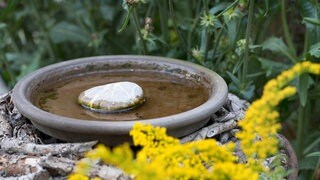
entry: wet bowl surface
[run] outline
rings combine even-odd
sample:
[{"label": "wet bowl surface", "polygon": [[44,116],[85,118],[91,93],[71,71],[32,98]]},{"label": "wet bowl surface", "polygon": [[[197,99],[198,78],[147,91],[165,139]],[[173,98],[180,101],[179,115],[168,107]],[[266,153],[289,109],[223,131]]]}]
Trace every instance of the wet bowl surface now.
[{"label": "wet bowl surface", "polygon": [[[209,121],[211,116],[223,105],[226,99],[228,91],[225,81],[216,73],[198,65],[183,61],[167,58],[149,56],[121,55],[119,56],[103,56],[84,58],[66,61],[48,66],[40,69],[30,74],[16,84],[13,90],[12,98],[19,111],[26,117],[41,131],[49,135],[65,141],[75,142],[97,140],[107,145],[113,146],[126,142],[132,142],[129,133],[134,123],[139,122],[147,123],[156,126],[166,127],[168,134],[177,137],[182,137],[191,133],[201,128]],[[182,79],[199,83],[207,89],[209,96],[207,101],[200,105],[190,110],[172,115],[157,118],[128,121],[107,121],[71,118],[51,113],[41,109],[35,105],[35,100],[39,92],[55,83],[60,83],[64,81],[69,81],[83,76],[104,74],[110,72],[127,72],[129,71],[139,72],[140,74],[153,72],[178,77]]]}]

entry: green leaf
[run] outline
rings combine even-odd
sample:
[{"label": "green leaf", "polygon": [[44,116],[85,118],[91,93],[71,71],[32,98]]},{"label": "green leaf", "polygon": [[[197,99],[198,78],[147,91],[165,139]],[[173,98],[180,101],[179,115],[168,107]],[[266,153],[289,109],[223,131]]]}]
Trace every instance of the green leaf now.
[{"label": "green leaf", "polygon": [[201,38],[200,47],[200,51],[203,52],[205,51],[205,49],[207,42],[206,30],[204,28],[201,32]]},{"label": "green leaf", "polygon": [[306,157],[320,157],[320,151],[316,152],[314,152],[307,155]]},{"label": "green leaf", "polygon": [[227,73],[231,80],[232,81],[228,84],[230,92],[232,92],[239,95],[241,97],[248,100],[252,98],[254,94],[255,86],[252,81],[247,82],[244,84],[242,84],[238,77],[237,77],[233,74],[228,71],[227,72]]},{"label": "green leaf", "polygon": [[221,2],[223,3],[220,3],[211,8],[209,11],[212,15],[217,15],[217,13],[222,11],[226,9],[231,3]]},{"label": "green leaf", "polygon": [[312,78],[307,74],[302,74],[299,78],[298,88],[298,92],[300,100],[301,105],[304,106],[306,105],[308,97],[308,90],[311,85],[315,83],[314,82]]},{"label": "green leaf", "polygon": [[123,0],[122,7],[124,9],[127,11],[129,10],[129,7],[126,1],[127,0]]},{"label": "green leaf", "polygon": [[265,5],[266,9],[264,15],[265,16],[267,16],[269,12],[270,4],[269,0],[265,0]]},{"label": "green leaf", "polygon": [[241,87],[241,82],[240,81],[236,76],[228,71],[227,72],[228,76],[229,76],[234,84],[239,87],[240,85]]},{"label": "green leaf", "polygon": [[101,14],[103,19],[111,22],[114,18],[116,14],[116,9],[114,7],[103,5],[105,6],[101,6],[100,9]]},{"label": "green leaf", "polygon": [[288,68],[288,65],[284,63],[278,62],[268,59],[259,57],[258,60],[260,62],[262,69],[266,72],[266,76],[269,77],[271,77],[280,74],[283,70]]},{"label": "green leaf", "polygon": [[19,71],[21,66],[22,68],[23,64],[25,64],[29,63],[33,58],[32,54],[31,54],[24,52],[9,52],[5,54],[5,56],[8,61],[12,66],[11,69],[17,71]]},{"label": "green leaf", "polygon": [[79,27],[73,24],[67,22],[63,22],[56,24],[51,30],[49,33],[49,34],[51,38],[54,43],[71,42],[81,42],[86,43],[90,41],[90,39],[86,33]]},{"label": "green leaf", "polygon": [[251,83],[247,83],[245,89],[240,92],[243,98],[244,98],[247,100],[253,99],[252,98],[254,95],[255,87],[256,86]]},{"label": "green leaf", "polygon": [[9,72],[7,71],[9,70],[2,70],[1,74],[4,81],[8,82],[6,83],[12,82],[16,81],[11,78],[13,77],[11,77]]},{"label": "green leaf", "polygon": [[279,53],[285,56],[291,60],[292,62],[296,62],[296,60],[297,58],[292,54],[287,46],[282,39],[274,37],[272,37],[266,40],[266,41],[261,44],[263,50],[269,50],[275,53]]},{"label": "green leaf", "polygon": [[318,44],[314,44],[313,47],[312,45],[309,51],[309,53],[312,57],[313,56],[317,58],[320,58],[320,43],[316,43]]},{"label": "green leaf", "polygon": [[227,36],[229,40],[230,45],[232,45],[236,43],[237,39],[238,31],[239,31],[237,21],[233,20],[232,21],[228,21],[226,22],[227,28],[227,32],[228,36]]},{"label": "green leaf", "polygon": [[6,23],[0,23],[0,29],[3,29],[7,27]]},{"label": "green leaf", "polygon": [[241,61],[237,61],[233,68],[232,73],[234,74],[239,71],[240,68],[243,63],[243,57]]},{"label": "green leaf", "polygon": [[132,9],[130,8],[125,9],[127,10],[127,14],[126,14],[125,18],[121,27],[118,31],[118,32],[122,32],[127,26],[129,22],[131,13],[132,13]]},{"label": "green leaf", "polygon": [[309,145],[305,148],[303,153],[305,154],[309,152],[313,149],[314,149],[320,145],[320,137],[315,140]]},{"label": "green leaf", "polygon": [[299,9],[301,14],[303,18],[303,23],[305,24],[306,28],[306,38],[307,36],[306,43],[306,47],[319,42],[320,29],[319,26],[319,19],[318,15],[319,7],[315,5],[313,1],[305,0],[304,0],[299,3],[300,5]]},{"label": "green leaf", "polygon": [[35,55],[34,55],[32,60],[30,64],[23,64],[21,67],[21,71],[18,77],[17,76],[17,80],[20,80],[21,79],[28,74],[34,71],[40,67],[40,61],[44,50],[42,49],[41,49],[37,51]]},{"label": "green leaf", "polygon": [[317,164],[318,158],[313,157],[309,156],[311,157],[307,157],[299,161],[299,170],[314,170],[317,166]]},{"label": "green leaf", "polygon": [[303,21],[314,25],[320,26],[320,20],[316,18],[313,18],[305,17],[304,16]]},{"label": "green leaf", "polygon": [[308,0],[303,0],[305,1],[301,1],[300,8],[298,9],[302,12],[300,12],[303,17],[315,17],[315,16],[317,13],[317,7],[313,5],[313,3],[312,2]]}]

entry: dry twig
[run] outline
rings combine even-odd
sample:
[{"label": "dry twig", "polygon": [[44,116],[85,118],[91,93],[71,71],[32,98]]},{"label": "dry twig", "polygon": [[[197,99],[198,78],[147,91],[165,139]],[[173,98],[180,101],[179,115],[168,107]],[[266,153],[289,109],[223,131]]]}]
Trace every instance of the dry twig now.
[{"label": "dry twig", "polygon": [[86,151],[91,150],[93,146],[97,144],[97,141],[88,142],[82,143],[72,143],[50,144],[36,144],[28,142],[15,138],[2,138],[0,141],[0,146],[3,151],[7,153],[15,153],[31,155],[40,156],[44,156],[49,154],[52,155],[57,155],[62,156],[71,155],[82,156]]},{"label": "dry twig", "polygon": [[[40,165],[44,168],[51,172],[51,175],[57,175],[61,176],[62,175],[66,176],[71,173],[74,169],[76,162],[76,161],[61,157],[56,157],[48,156],[50,157],[45,157],[41,159]],[[103,179],[109,179],[126,180],[131,178],[119,169],[112,166],[102,165],[98,163],[97,163],[95,164],[94,164],[90,173],[91,178],[92,177],[99,177]]]}]

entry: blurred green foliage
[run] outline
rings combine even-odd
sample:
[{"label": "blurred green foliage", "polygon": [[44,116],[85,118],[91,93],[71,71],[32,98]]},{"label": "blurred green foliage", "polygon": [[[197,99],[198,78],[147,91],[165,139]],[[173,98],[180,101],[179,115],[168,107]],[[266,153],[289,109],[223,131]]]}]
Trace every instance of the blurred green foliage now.
[{"label": "blurred green foliage", "polygon": [[[263,86],[266,81],[297,62],[307,59],[316,62],[320,62],[320,8],[317,0],[298,0],[294,1],[284,0],[275,1],[265,0],[139,0],[114,1],[110,0],[40,0],[29,1],[9,0],[0,0],[0,74],[11,89],[17,81],[27,74],[43,66],[65,60],[89,56],[123,54],[141,54],[170,57],[182,59],[203,65],[217,72],[225,78],[228,83],[230,91],[250,101],[260,95]],[[281,119],[284,126],[284,134],[291,139],[300,161],[300,179],[306,179],[311,178],[319,167],[318,156],[306,156],[320,149],[320,138],[319,100],[320,92],[319,77],[305,75],[294,83],[298,88],[299,95],[281,104],[279,108],[282,113]]]}]

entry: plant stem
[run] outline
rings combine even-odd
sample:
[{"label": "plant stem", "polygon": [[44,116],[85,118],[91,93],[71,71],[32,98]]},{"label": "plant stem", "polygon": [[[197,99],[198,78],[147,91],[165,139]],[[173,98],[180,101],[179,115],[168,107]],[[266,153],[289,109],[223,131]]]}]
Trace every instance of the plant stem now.
[{"label": "plant stem", "polygon": [[5,29],[4,31],[7,35],[8,33],[9,38],[11,39],[11,43],[13,50],[19,53],[20,51],[16,42],[14,39],[14,35],[13,37],[12,33],[16,33],[18,32],[13,32],[9,30]]},{"label": "plant stem", "polygon": [[317,164],[312,175],[312,178],[310,179],[316,179],[316,178],[318,172],[318,170],[320,166],[320,158],[318,158]]},{"label": "plant stem", "polygon": [[256,39],[255,37],[254,42],[257,44],[261,44],[264,40],[265,42],[265,38],[269,29],[268,27],[269,27],[272,21],[271,19],[266,19],[268,18],[261,17],[258,21],[260,22],[256,23],[257,25],[258,26],[254,29],[257,29],[256,35]]},{"label": "plant stem", "polygon": [[[9,84],[8,82],[9,88],[13,88],[12,87],[16,82],[17,80],[15,75],[12,69],[13,68],[10,68],[9,62],[4,52],[0,52],[0,57],[3,61],[4,69],[6,69],[8,73],[9,77]],[[0,75],[1,77],[1,73]]]},{"label": "plant stem", "polygon": [[173,3],[172,0],[167,1],[169,2],[169,10],[170,14],[173,24],[175,30],[178,36],[179,40],[183,47],[186,52],[189,53],[188,48],[188,46],[181,33],[178,28],[177,23],[177,22],[174,11],[173,7]]},{"label": "plant stem", "polygon": [[[156,1],[159,8],[160,20],[160,25],[163,39],[166,43],[168,40],[168,15],[167,8],[166,3],[167,5],[166,1],[162,2],[161,2],[158,0]],[[166,49],[164,45],[162,49],[163,53],[165,53]],[[163,5],[164,4],[166,5]]]},{"label": "plant stem", "polygon": [[41,18],[42,19],[38,11],[35,6],[33,1],[29,1],[30,3],[32,12],[35,18],[41,32],[44,36],[44,43],[47,48],[49,55],[52,61],[53,60],[57,59],[55,57],[54,48],[51,40],[49,36],[49,34],[46,27],[45,26],[43,22],[41,22]]},{"label": "plant stem", "polygon": [[297,144],[296,148],[297,154],[298,159],[301,159],[302,157],[302,153],[303,145],[302,140],[303,136],[303,132],[304,124],[303,125],[304,117],[304,113],[305,107],[302,106],[300,102],[299,104],[298,115],[297,132]]},{"label": "plant stem", "polygon": [[219,18],[221,16],[230,9],[237,5],[240,0],[237,0],[235,1],[231,4],[229,6],[216,16],[216,18]]},{"label": "plant stem", "polygon": [[[196,13],[196,17],[193,22],[191,29],[188,33],[188,39],[187,37],[188,43],[187,43],[188,45],[188,49],[191,49],[192,35],[198,24],[201,16],[201,12],[202,10],[200,8],[201,4],[200,2],[202,1],[198,1],[197,4]],[[188,53],[188,60],[190,60],[192,56],[192,54],[190,53]]]},{"label": "plant stem", "polygon": [[[204,56],[204,61],[207,62],[208,53],[209,47],[209,43],[210,35],[208,27],[206,27],[205,30],[205,39],[206,43],[205,41]],[[204,10],[205,15],[208,15],[209,13],[208,4],[207,6],[207,1],[205,0],[203,0]]]},{"label": "plant stem", "polygon": [[[217,50],[217,49],[219,45],[220,40],[223,34],[223,29],[221,28],[217,36],[216,37],[216,41],[213,48],[213,53],[212,58],[214,58],[216,54]],[[224,22],[222,26],[226,25],[225,24]]]},{"label": "plant stem", "polygon": [[152,15],[153,15],[155,10],[154,6],[157,6],[153,4],[155,3],[152,2],[150,3],[149,3],[148,7],[145,9],[147,9],[145,15],[145,17],[152,17]]},{"label": "plant stem", "polygon": [[209,40],[211,36],[207,27],[205,30],[205,40],[206,40],[205,44],[205,48],[204,51],[205,49],[204,54],[204,61],[207,62],[209,47]]},{"label": "plant stem", "polygon": [[128,11],[123,23],[122,24],[121,28],[117,31],[119,32],[122,32],[127,26],[129,21],[131,12],[129,11]]},{"label": "plant stem", "polygon": [[249,10],[247,26],[246,31],[245,40],[246,40],[244,53],[243,66],[242,74],[241,79],[242,84],[246,84],[245,83],[247,79],[248,70],[249,54],[250,35],[251,32],[252,34],[252,25],[254,14],[254,12],[255,0],[250,0],[249,5]]},{"label": "plant stem", "polygon": [[303,55],[304,57],[307,53],[309,49],[310,41],[309,39],[310,35],[309,36],[310,32],[307,27],[305,34],[304,46]]},{"label": "plant stem", "polygon": [[142,51],[145,56],[147,53],[147,47],[142,35],[139,23],[137,14],[136,9],[134,6],[132,9],[132,13],[136,30],[139,36],[140,42],[142,46]]},{"label": "plant stem", "polygon": [[281,16],[282,22],[284,33],[284,37],[287,43],[291,53],[293,54],[295,58],[294,59],[295,62],[297,62],[296,54],[294,45],[293,44],[293,43],[289,30],[287,21],[286,16],[285,2],[286,2],[285,0],[281,0]]},{"label": "plant stem", "polygon": [[4,93],[8,92],[8,88],[1,76],[0,74],[0,95]]},{"label": "plant stem", "polygon": [[89,26],[91,32],[96,32],[95,26],[94,22],[95,23],[93,16],[92,6],[96,6],[91,4],[95,2],[96,1],[84,1],[82,2],[85,8],[88,13],[88,21],[89,19],[88,23],[89,22],[88,26]]}]

